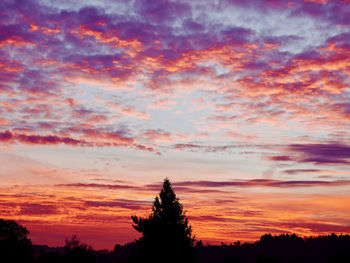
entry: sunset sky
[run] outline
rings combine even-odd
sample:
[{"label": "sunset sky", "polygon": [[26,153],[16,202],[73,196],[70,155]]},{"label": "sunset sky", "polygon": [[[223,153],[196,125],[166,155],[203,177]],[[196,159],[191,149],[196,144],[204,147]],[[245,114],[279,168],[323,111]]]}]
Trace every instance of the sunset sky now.
[{"label": "sunset sky", "polygon": [[153,199],[159,192],[164,178],[169,177],[184,207],[197,240],[212,244],[237,241],[254,241],[265,233],[295,233],[302,236],[350,232],[350,0],[190,0],[135,0],[129,1],[85,0],[0,0],[0,218],[15,220],[28,228],[33,243],[60,247],[73,233],[97,249],[112,249],[116,243],[125,244],[140,236],[132,227],[131,215],[143,216],[150,213]]}]

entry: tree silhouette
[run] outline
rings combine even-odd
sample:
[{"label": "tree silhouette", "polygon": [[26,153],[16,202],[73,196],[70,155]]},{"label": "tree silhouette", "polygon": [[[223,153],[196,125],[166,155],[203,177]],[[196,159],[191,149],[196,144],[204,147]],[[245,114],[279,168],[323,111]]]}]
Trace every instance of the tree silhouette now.
[{"label": "tree silhouette", "polygon": [[192,230],[181,204],[174,191],[168,178],[163,181],[163,185],[158,198],[158,195],[153,202],[152,213],[147,217],[143,218],[132,215],[133,227],[143,235],[137,242],[139,246],[134,256],[134,260],[138,262],[141,260],[144,262],[193,262],[195,258],[194,244],[195,239],[192,235]]},{"label": "tree silhouette", "polygon": [[70,263],[80,262],[85,263],[91,263],[95,262],[95,260],[93,251],[92,247],[86,244],[81,242],[77,237],[78,236],[74,235],[70,239],[66,239],[66,243],[64,248],[64,252],[65,262]]},{"label": "tree silhouette", "polygon": [[0,219],[0,262],[29,262],[32,260],[33,248],[31,240],[26,237],[30,233],[26,228],[12,220],[8,220]]}]

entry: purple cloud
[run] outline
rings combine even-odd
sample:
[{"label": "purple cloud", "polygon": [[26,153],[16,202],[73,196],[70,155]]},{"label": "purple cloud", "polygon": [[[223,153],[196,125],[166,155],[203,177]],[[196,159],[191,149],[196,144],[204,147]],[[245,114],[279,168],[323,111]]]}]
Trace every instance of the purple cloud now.
[{"label": "purple cloud", "polygon": [[8,141],[14,138],[13,134],[9,131],[8,130],[4,132],[0,132],[0,141]]},{"label": "purple cloud", "polygon": [[350,146],[345,144],[333,143],[329,143],[327,144],[293,144],[288,146],[288,151],[298,154],[298,161],[303,162],[310,162],[318,164],[350,164]]},{"label": "purple cloud", "polygon": [[284,181],[280,180],[264,179],[253,179],[251,180],[244,180],[222,181],[193,181],[175,182],[172,184],[176,187],[180,186],[181,187],[206,187],[210,188],[233,187],[282,187],[280,188],[289,187],[307,187],[328,186],[342,186],[348,184],[350,184],[350,180],[344,180],[324,181],[314,180],[316,181],[308,180],[310,181],[302,180]]},{"label": "purple cloud", "polygon": [[141,16],[160,24],[165,22],[172,21],[179,17],[191,17],[191,8],[188,3],[180,2],[166,1],[168,0],[160,1],[136,0],[134,4],[134,7],[138,12]]},{"label": "purple cloud", "polygon": [[20,214],[23,215],[45,215],[58,214],[60,213],[59,210],[56,205],[38,204],[33,204],[27,203],[29,204],[21,204],[20,207]]},{"label": "purple cloud", "polygon": [[[350,164],[350,146],[346,144],[337,143],[329,142],[331,143],[315,144],[293,144],[287,145],[283,150],[283,155],[276,155],[264,157],[265,159],[273,161],[282,162],[293,162],[306,163],[323,164],[327,165],[331,164],[338,165]],[[305,172],[313,171],[315,170],[304,170]],[[294,170],[290,170],[291,175]],[[295,170],[298,172],[303,170]]]},{"label": "purple cloud", "polygon": [[282,155],[280,156],[267,156],[266,159],[273,161],[291,161],[294,159],[289,156]]},{"label": "purple cloud", "polygon": [[120,200],[112,201],[85,201],[84,206],[93,207],[116,207],[128,209],[138,209],[136,210],[147,208],[152,204],[152,202],[146,201],[119,199]]},{"label": "purple cloud", "polygon": [[287,169],[289,170],[284,170],[283,173],[291,175],[297,174],[302,173],[300,174],[307,173],[318,173],[323,171],[324,170],[314,169]]},{"label": "purple cloud", "polygon": [[304,228],[309,230],[313,232],[314,233],[326,233],[324,232],[333,233],[335,232],[340,233],[346,233],[350,232],[350,226],[344,225],[331,224],[327,223],[309,222],[298,221],[296,222],[290,222],[286,223],[280,222],[282,223],[277,223],[278,226],[286,227],[291,228],[289,227],[298,228]]}]

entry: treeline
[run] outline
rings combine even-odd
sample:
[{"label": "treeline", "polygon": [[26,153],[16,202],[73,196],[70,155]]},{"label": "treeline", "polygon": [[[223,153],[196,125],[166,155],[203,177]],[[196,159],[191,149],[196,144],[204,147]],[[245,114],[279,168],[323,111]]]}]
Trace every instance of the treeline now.
[{"label": "treeline", "polygon": [[[229,244],[223,244],[215,246],[211,245],[203,245],[200,241],[196,243],[194,247],[195,257],[191,262],[202,263],[350,263],[350,235],[338,235],[334,234],[315,237],[302,238],[294,234],[285,234],[277,235],[265,234],[257,241],[253,243],[244,243],[236,242]],[[31,241],[27,238],[28,231],[22,226],[11,220],[4,220],[0,219],[0,262],[7,263],[25,262],[32,263],[124,263],[145,262],[138,257],[140,244],[136,241],[123,245],[117,244],[112,251],[104,250],[93,250],[92,247],[82,242],[75,236],[66,240],[65,247],[51,247],[43,245],[33,245]],[[164,262],[172,262],[171,255],[163,258]]]},{"label": "treeline", "polygon": [[196,253],[198,262],[203,263],[221,262],[224,263],[232,262],[249,263],[321,263],[350,263],[350,235],[336,235],[334,234],[322,236],[302,238],[294,234],[283,234],[277,235],[265,234],[260,239],[254,243],[247,243],[241,244],[238,242],[228,245],[223,244],[220,246],[204,246],[198,247]]},{"label": "treeline", "polygon": [[[335,234],[303,238],[293,234],[283,234],[277,235],[265,234],[257,241],[253,243],[245,243],[235,242],[230,244],[212,245],[203,245],[200,241],[196,243],[195,250],[196,258],[194,262],[201,263],[350,263],[350,235],[337,235]],[[116,257],[116,262],[122,263],[133,262],[129,259],[133,257],[134,251],[137,251],[137,243],[133,242],[125,245],[116,245],[113,252]]]}]

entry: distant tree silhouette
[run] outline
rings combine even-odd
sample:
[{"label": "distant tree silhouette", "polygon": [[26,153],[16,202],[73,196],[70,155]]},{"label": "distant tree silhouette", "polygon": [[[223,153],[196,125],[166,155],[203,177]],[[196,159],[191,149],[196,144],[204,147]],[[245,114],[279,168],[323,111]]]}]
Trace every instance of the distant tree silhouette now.
[{"label": "distant tree silhouette", "polygon": [[240,243],[236,242],[230,245],[223,244],[220,246],[203,246],[197,248],[197,259],[199,263],[287,263],[350,263],[350,235],[335,235],[335,234],[323,236],[301,238],[295,234],[283,234],[277,235],[265,234],[257,241],[253,243]]},{"label": "distant tree silhouette", "polygon": [[91,263],[95,262],[95,256],[92,247],[86,244],[81,242],[77,237],[76,235],[73,235],[71,239],[66,239],[66,243],[64,249],[64,262],[71,263],[76,262],[87,263]]},{"label": "distant tree silhouette", "polygon": [[33,252],[33,248],[31,240],[26,237],[30,233],[26,228],[12,220],[8,220],[0,219],[0,261],[5,263],[10,262],[31,262]]},{"label": "distant tree silhouette", "polygon": [[192,235],[192,230],[182,206],[173,190],[169,179],[165,178],[163,185],[158,198],[158,195],[153,202],[152,213],[147,217],[143,218],[132,215],[133,227],[143,235],[137,242],[138,244],[133,260],[139,262],[194,262],[195,258],[194,244],[195,239]]}]

